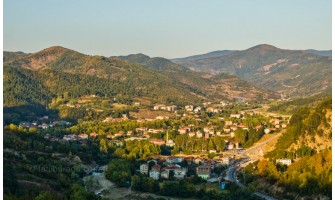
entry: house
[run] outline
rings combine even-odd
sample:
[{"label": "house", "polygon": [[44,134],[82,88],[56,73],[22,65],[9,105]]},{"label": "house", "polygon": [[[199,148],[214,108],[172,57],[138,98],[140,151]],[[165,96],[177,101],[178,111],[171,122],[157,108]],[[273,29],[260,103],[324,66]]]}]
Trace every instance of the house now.
[{"label": "house", "polygon": [[150,170],[149,175],[149,177],[153,178],[154,180],[158,180],[160,176],[160,171],[152,170]]},{"label": "house", "polygon": [[220,136],[221,134],[220,130],[219,132],[218,130],[216,133],[217,136]]},{"label": "house", "polygon": [[194,110],[194,112],[200,112],[201,111],[201,107],[196,107]]},{"label": "house", "polygon": [[230,135],[232,139],[235,135],[235,132],[231,132]]},{"label": "house", "polygon": [[231,114],[230,117],[235,118],[240,118],[241,116],[241,114]]},{"label": "house", "polygon": [[164,178],[168,179],[169,177],[169,173],[170,175],[169,170],[165,170],[167,171],[163,171],[161,174],[161,177]]},{"label": "house", "polygon": [[183,160],[183,158],[179,157],[171,156],[167,158],[166,161],[166,162],[171,163],[181,163]]},{"label": "house", "polygon": [[233,122],[231,121],[225,121],[225,125],[228,126],[234,125],[233,124]]},{"label": "house", "polygon": [[[138,140],[147,140],[147,138],[143,137],[129,137],[131,138],[126,138],[125,141],[129,141]],[[107,137],[108,137],[108,136],[107,135]]]},{"label": "house", "polygon": [[239,128],[235,125],[233,126],[232,126],[229,128],[233,131],[235,131]]},{"label": "house", "polygon": [[272,131],[270,129],[266,128],[265,130],[264,128],[264,133],[267,134],[268,134]]},{"label": "house", "polygon": [[194,137],[195,136],[195,132],[190,132],[188,133],[189,137]]},{"label": "house", "polygon": [[215,108],[213,111],[213,113],[218,113],[222,111],[221,109]]},{"label": "house", "polygon": [[93,132],[89,134],[91,135],[89,136],[93,137],[97,137],[99,135],[95,132]]},{"label": "house", "polygon": [[234,149],[234,142],[233,144],[232,142],[228,144],[228,150],[230,150]]},{"label": "house", "polygon": [[140,173],[144,174],[148,174],[149,166],[147,163],[143,163],[145,164],[140,165]]},{"label": "house", "polygon": [[244,130],[249,130],[247,126],[243,124],[238,125],[238,128],[242,128]]},{"label": "house", "polygon": [[162,129],[149,129],[148,132],[151,133],[159,133],[165,131]]},{"label": "house", "polygon": [[165,106],[163,105],[155,105],[153,109],[155,110],[159,110],[163,107]]},{"label": "house", "polygon": [[205,133],[205,138],[208,139],[210,138],[210,134],[209,133]]},{"label": "house", "polygon": [[161,166],[157,164],[157,161],[156,163],[153,167],[152,165],[152,170],[160,171],[161,170]]},{"label": "house", "polygon": [[115,133],[114,136],[115,137],[119,137],[123,136],[123,132],[117,132],[119,133]]},{"label": "house", "polygon": [[223,157],[215,161],[220,165],[227,165],[227,167],[230,163],[230,158],[228,157]]},{"label": "house", "polygon": [[30,122],[21,122],[19,126],[21,126],[25,128],[30,128],[31,124]]},{"label": "house", "polygon": [[174,141],[170,139],[170,140],[167,141],[166,146],[173,147],[175,145]]},{"label": "house", "polygon": [[209,150],[209,153],[217,153],[216,150]]},{"label": "house", "polygon": [[42,123],[42,125],[37,126],[43,129],[45,129],[49,128],[49,125],[45,123]]},{"label": "house", "polygon": [[202,134],[199,130],[196,134],[197,137],[199,138],[203,137],[203,132]]},{"label": "house", "polygon": [[180,168],[175,170],[174,171],[174,177],[178,179],[182,179],[186,177],[188,169],[187,171],[187,168]]},{"label": "house", "polygon": [[140,127],[135,129],[137,133],[138,132],[142,132],[147,131],[147,128],[145,127]]},{"label": "house", "polygon": [[157,145],[161,145],[160,146],[165,144],[165,141],[164,140],[156,139],[150,139],[149,142]]},{"label": "house", "polygon": [[287,158],[283,159],[276,159],[276,164],[279,163],[284,164],[282,165],[287,165],[287,166],[291,165],[292,161],[291,159],[285,159]]},{"label": "house", "polygon": [[79,139],[84,140],[88,139],[88,135],[84,134],[80,134],[78,135]]},{"label": "house", "polygon": [[226,127],[224,129],[223,127],[223,131],[226,133],[229,133],[230,132],[230,128]]},{"label": "house", "polygon": [[208,132],[214,130],[214,128],[210,126],[207,126],[203,128],[204,132]]},{"label": "house", "polygon": [[210,178],[211,171],[211,167],[208,165],[201,165],[196,168],[196,172],[198,176],[199,177],[200,177],[206,180],[209,178]]},{"label": "house", "polygon": [[166,110],[171,112],[173,111],[176,111],[177,110],[177,106],[173,105],[174,106],[168,106],[167,105]]},{"label": "house", "polygon": [[262,125],[258,125],[255,127],[256,131],[257,131],[263,128],[263,126]]},{"label": "house", "polygon": [[187,105],[186,107],[185,105],[185,110],[190,112],[193,111],[193,105]]},{"label": "house", "polygon": [[190,131],[190,127],[182,127],[184,128],[180,128],[178,129],[179,133],[180,134],[184,134]]},{"label": "house", "polygon": [[203,104],[205,107],[211,104],[211,102],[204,102]]},{"label": "house", "polygon": [[140,102],[134,102],[135,107],[136,106],[140,106]]},{"label": "house", "polygon": [[115,137],[111,134],[109,134],[105,137],[108,139],[113,139]]},{"label": "house", "polygon": [[282,128],[286,128],[287,126],[287,124],[282,124],[281,126]]},{"label": "house", "polygon": [[202,159],[198,158],[196,158],[195,160],[194,158],[194,163],[198,165],[202,163]]}]

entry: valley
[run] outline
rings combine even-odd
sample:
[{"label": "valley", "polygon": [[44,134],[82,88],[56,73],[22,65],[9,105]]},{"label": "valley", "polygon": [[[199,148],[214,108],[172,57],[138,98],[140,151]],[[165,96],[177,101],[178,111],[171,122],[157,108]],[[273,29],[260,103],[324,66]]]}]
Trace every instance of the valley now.
[{"label": "valley", "polygon": [[[309,195],[328,198],[329,194],[329,151],[331,147],[331,108],[330,83],[328,78],[323,79],[325,85],[316,93],[310,85],[294,80],[305,77],[301,70],[314,77],[319,73],[307,67],[296,68],[298,74],[290,80],[277,78],[293,72],[283,70],[293,57],[283,58],[295,54],[266,45],[260,45],[245,51],[226,51],[213,54],[186,58],[187,63],[177,64],[160,57],[150,57],[143,54],[133,54],[126,56],[90,56],[62,47],[51,47],[35,53],[4,52],[4,147],[5,173],[11,174],[5,181],[5,198],[42,198],[61,199],[66,198],[99,199],[253,199],[292,198],[297,195],[290,187],[302,188],[303,192],[299,194],[302,199]],[[225,71],[218,67],[214,73],[200,68],[193,71],[189,64],[203,58],[214,62],[223,56],[233,59],[243,55],[243,61],[228,61],[232,63],[250,63],[249,72],[244,71],[242,66]],[[304,175],[305,179],[294,177],[289,181],[284,180],[286,175],[291,173],[294,167],[305,168],[300,162],[320,156],[325,160],[325,165],[319,166],[325,172]],[[307,56],[326,64],[330,58],[299,51],[299,56]],[[313,182],[305,182],[321,177],[325,180],[313,190],[308,190]],[[264,66],[260,70],[253,61],[255,54]],[[328,64],[319,69],[324,73],[329,73]],[[276,59],[262,58],[271,55]],[[172,61],[181,62],[186,60],[178,59]],[[315,166],[308,166],[307,172]],[[306,94],[300,92],[310,90]]]}]

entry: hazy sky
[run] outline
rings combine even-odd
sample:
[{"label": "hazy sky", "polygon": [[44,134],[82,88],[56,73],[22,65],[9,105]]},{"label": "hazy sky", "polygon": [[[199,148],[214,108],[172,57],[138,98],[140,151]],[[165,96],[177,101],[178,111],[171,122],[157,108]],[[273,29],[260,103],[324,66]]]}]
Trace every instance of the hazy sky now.
[{"label": "hazy sky", "polygon": [[187,56],[216,50],[233,49],[239,50],[265,43],[287,49],[331,49],[331,0],[164,0],[35,0],[4,0],[4,51],[13,51],[35,52],[50,46],[59,45],[85,53],[109,56],[114,55],[125,55],[133,53],[142,53],[152,56],[161,56],[170,58]]}]

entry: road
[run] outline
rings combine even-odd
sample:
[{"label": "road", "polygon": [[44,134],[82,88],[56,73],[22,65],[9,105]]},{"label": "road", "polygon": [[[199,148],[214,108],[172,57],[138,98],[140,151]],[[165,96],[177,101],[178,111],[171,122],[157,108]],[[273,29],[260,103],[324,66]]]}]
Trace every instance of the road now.
[{"label": "road", "polygon": [[251,152],[257,149],[262,147],[264,145],[272,140],[273,140],[281,136],[282,135],[282,131],[278,133],[274,136],[270,138],[269,138],[266,140],[251,147],[247,149],[241,153],[240,154],[240,155],[244,155],[248,156],[249,152]]},{"label": "road", "polygon": [[[236,176],[236,172],[237,166],[239,164],[236,164],[232,166],[228,169],[227,174],[227,176],[225,178],[226,180],[231,181],[236,183],[239,187],[244,188],[245,186],[237,180]],[[262,198],[266,200],[276,200],[276,199],[272,197],[262,193],[258,192],[254,192],[255,195]],[[248,164],[251,161],[247,161]]]},{"label": "road", "polygon": [[[254,162],[259,159],[255,159],[245,158],[247,159],[243,159],[235,163],[235,164],[228,168],[225,179],[226,180],[233,182],[235,182],[239,187],[243,188],[246,186],[239,182],[239,181],[236,177],[236,172],[238,167],[244,168],[242,167],[244,167],[250,163]],[[275,139],[281,136],[281,133],[279,133],[273,137],[270,138],[246,150],[242,153],[239,155],[243,155],[247,157],[248,157],[249,153],[260,148],[264,145],[270,141]],[[253,193],[257,196],[267,200],[276,200],[276,199],[272,197],[265,194],[258,192]]]}]

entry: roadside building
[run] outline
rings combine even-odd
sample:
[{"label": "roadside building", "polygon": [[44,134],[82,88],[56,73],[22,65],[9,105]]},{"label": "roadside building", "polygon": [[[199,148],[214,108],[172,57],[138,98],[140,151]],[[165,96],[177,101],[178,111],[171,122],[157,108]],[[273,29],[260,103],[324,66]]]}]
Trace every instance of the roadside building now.
[{"label": "roadside building", "polygon": [[211,171],[211,167],[208,165],[200,165],[202,166],[198,166],[196,170],[197,175],[203,179],[208,180],[206,179],[210,178]]},{"label": "roadside building", "polygon": [[287,165],[288,166],[292,164],[292,160],[290,159],[284,158],[286,159],[276,159],[276,164],[279,163],[284,164],[282,165]]}]

